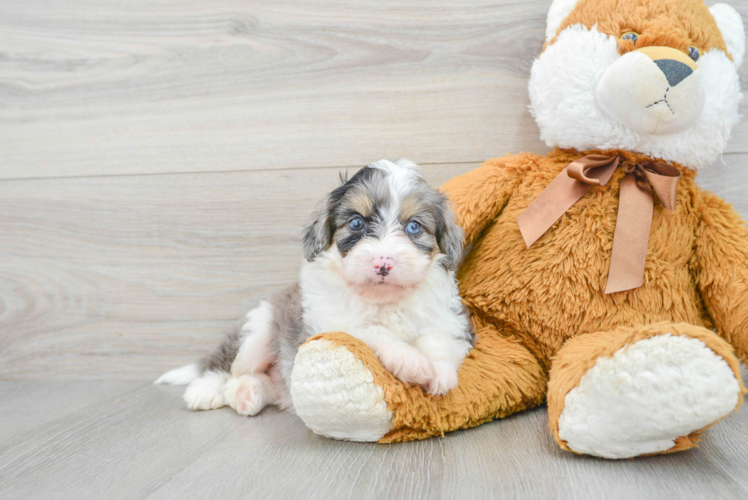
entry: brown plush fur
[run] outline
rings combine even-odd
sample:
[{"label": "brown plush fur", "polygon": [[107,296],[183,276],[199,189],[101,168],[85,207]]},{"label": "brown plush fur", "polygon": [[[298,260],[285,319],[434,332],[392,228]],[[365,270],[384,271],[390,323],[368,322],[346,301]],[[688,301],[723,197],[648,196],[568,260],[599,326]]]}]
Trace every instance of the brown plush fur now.
[{"label": "brown plush fur", "polygon": [[[558,32],[572,25],[579,24],[591,29],[596,23],[599,31],[619,38],[627,32],[636,32],[639,36],[637,42],[618,40],[621,53],[648,46],[668,46],[682,51],[687,54],[690,47],[695,46],[703,53],[713,48],[721,50],[728,54],[724,40],[714,19],[702,0],[659,0],[655,2],[650,0],[580,0],[574,9],[561,25]],[[556,42],[554,38],[550,43]]]},{"label": "brown plush fur", "polygon": [[[748,253],[748,229],[727,205],[717,203],[715,197],[702,193],[695,183],[695,172],[677,165],[683,176],[679,185],[676,211],[669,212],[656,200],[649,242],[643,287],[625,292],[604,296],[618,205],[618,195],[623,172],[619,169],[606,186],[594,188],[578,202],[543,236],[530,249],[526,248],[517,226],[517,218],[563,168],[579,157],[594,153],[623,156],[631,163],[646,157],[623,151],[593,151],[581,152],[557,150],[544,157],[525,154],[489,161],[483,167],[451,181],[444,186],[469,241],[475,244],[459,271],[460,286],[465,301],[473,313],[488,323],[500,325],[504,336],[519,339],[548,369],[552,357],[569,338],[580,334],[612,330],[620,325],[645,325],[660,321],[681,322],[710,327],[714,324],[723,336],[731,341],[743,359],[748,359],[747,339],[748,331],[748,269],[745,257]],[[719,307],[711,316],[704,305]],[[737,274],[730,280],[724,275],[729,269]]]}]

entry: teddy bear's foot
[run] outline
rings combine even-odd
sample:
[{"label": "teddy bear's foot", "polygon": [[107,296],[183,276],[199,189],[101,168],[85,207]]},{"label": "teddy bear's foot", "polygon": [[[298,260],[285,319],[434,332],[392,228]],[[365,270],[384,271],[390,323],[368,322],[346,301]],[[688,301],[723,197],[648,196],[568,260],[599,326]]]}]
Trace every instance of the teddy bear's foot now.
[{"label": "teddy bear's foot", "polygon": [[294,406],[298,415],[315,433],[340,439],[386,443],[406,441],[442,435],[446,432],[469,427],[540,404],[546,393],[546,374],[536,358],[516,340],[503,338],[488,325],[477,325],[478,342],[458,371],[458,385],[444,395],[432,396],[417,385],[404,383],[384,367],[381,361],[370,347],[360,340],[340,332],[327,333],[313,337],[301,346],[295,360],[290,386]]},{"label": "teddy bear's foot", "polygon": [[[634,330],[598,333],[573,339],[562,349],[554,363],[549,384],[549,408],[552,428],[562,446],[575,452],[615,459],[687,449],[697,444],[701,431],[732,412],[741,401],[743,389],[739,376],[738,364],[728,345],[708,330],[691,325],[668,325],[660,324]],[[618,345],[614,351],[600,355],[606,344]],[[576,379],[576,384],[564,391],[562,386],[571,384]],[[565,392],[562,402],[559,392]],[[585,358],[593,354],[595,359]]]},{"label": "teddy bear's foot", "polygon": [[338,439],[357,441],[377,441],[392,429],[392,416],[385,401],[383,389],[375,384],[372,372],[344,346],[335,344],[325,339],[317,339],[309,342],[300,347],[294,365],[290,390],[295,410],[305,424],[317,434]]}]

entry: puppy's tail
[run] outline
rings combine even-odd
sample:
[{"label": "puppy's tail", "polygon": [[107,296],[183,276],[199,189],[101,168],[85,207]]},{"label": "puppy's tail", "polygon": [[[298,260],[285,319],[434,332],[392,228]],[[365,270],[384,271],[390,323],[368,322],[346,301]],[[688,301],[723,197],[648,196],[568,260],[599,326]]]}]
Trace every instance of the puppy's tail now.
[{"label": "puppy's tail", "polygon": [[202,372],[198,364],[191,364],[166,372],[153,382],[155,384],[186,385],[190,383],[201,376]]}]

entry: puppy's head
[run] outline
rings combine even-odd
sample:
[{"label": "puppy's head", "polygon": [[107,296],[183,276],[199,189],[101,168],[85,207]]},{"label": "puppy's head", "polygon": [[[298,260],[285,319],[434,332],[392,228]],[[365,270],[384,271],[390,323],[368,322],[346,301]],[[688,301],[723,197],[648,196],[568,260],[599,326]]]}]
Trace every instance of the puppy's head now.
[{"label": "puppy's head", "polygon": [[330,193],[315,221],[305,229],[303,239],[305,259],[312,261],[323,256],[333,263],[332,269],[357,293],[370,302],[385,303],[400,299],[422,285],[433,265],[452,271],[457,265],[462,247],[463,232],[456,224],[445,196],[429,186],[415,164],[407,160],[389,161],[383,160],[364,167],[349,180],[343,179],[343,184]]}]

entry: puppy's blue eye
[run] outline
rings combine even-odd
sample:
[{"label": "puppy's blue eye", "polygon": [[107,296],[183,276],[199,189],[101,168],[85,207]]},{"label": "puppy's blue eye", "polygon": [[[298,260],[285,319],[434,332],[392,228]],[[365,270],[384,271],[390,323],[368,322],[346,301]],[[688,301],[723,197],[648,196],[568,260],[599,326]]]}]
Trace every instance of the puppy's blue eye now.
[{"label": "puppy's blue eye", "polygon": [[691,60],[697,61],[700,57],[700,50],[695,47],[691,46],[689,49],[689,56],[693,59]]},{"label": "puppy's blue eye", "polygon": [[359,231],[363,229],[364,227],[364,222],[362,218],[360,217],[356,217],[349,222],[349,228],[354,231]]},{"label": "puppy's blue eye", "polygon": [[622,41],[623,40],[631,40],[635,45],[638,39],[638,35],[634,32],[628,32],[621,36]]},{"label": "puppy's blue eye", "polygon": [[406,228],[406,232],[413,235],[419,234],[421,230],[421,226],[418,222],[414,221],[411,221],[407,224]]}]

